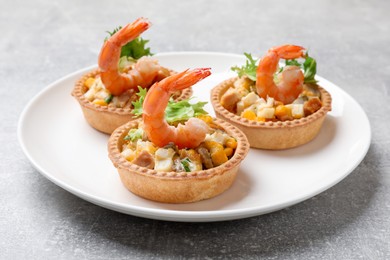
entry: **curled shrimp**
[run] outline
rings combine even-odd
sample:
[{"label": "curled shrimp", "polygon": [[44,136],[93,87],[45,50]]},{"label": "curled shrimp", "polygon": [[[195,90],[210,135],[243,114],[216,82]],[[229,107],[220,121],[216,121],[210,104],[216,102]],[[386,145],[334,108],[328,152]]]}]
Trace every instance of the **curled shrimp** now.
[{"label": "curled shrimp", "polygon": [[279,83],[275,83],[274,75],[278,68],[279,61],[281,58],[286,59],[296,59],[304,56],[303,52],[304,48],[296,45],[285,45],[277,47],[271,48],[259,63],[256,73],[256,86],[258,95],[265,99],[269,96],[286,104],[292,103],[299,95],[302,91],[303,87],[304,77],[303,73],[298,66],[285,66],[282,72],[278,74],[276,80]]},{"label": "curled shrimp", "polygon": [[168,77],[154,84],[148,91],[143,104],[143,112],[144,130],[151,142],[158,146],[162,147],[171,142],[175,143],[180,148],[193,148],[198,146],[204,139],[209,130],[208,125],[203,121],[197,118],[190,118],[184,125],[180,124],[176,127],[168,124],[165,119],[165,109],[172,93],[189,87],[201,80],[210,75],[211,73],[209,68],[198,68],[200,69],[186,70]]},{"label": "curled shrimp", "polygon": [[160,80],[169,75],[169,71],[161,66],[154,60],[150,58],[144,57],[138,60],[133,69],[126,73],[119,72],[118,68],[121,50],[122,46],[135,39],[142,33],[150,27],[150,22],[144,18],[138,18],[138,19],[122,28],[110,37],[104,44],[99,55],[98,64],[101,71],[100,75],[103,83],[107,90],[114,95],[119,95],[129,89],[137,89],[138,85],[144,88],[150,87],[156,80]]}]

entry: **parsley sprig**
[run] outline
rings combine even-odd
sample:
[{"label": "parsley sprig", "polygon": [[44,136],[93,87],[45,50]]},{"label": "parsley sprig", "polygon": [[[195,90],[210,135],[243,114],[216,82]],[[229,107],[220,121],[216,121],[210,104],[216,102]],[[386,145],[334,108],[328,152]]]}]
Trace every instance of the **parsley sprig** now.
[{"label": "parsley sprig", "polygon": [[190,172],[191,171],[190,166],[191,160],[187,157],[185,158],[180,161],[183,167],[186,172]]},{"label": "parsley sprig", "polygon": [[[208,114],[203,108],[208,102],[198,102],[194,104],[189,103],[190,99],[184,99],[186,100],[178,101],[170,100],[165,111],[165,118],[168,123],[172,123],[181,121],[185,121],[193,117],[200,116],[198,115]],[[147,91],[148,90],[138,87],[139,91],[137,94],[140,98],[136,101],[132,102],[133,107],[133,114],[138,117],[142,115],[143,111],[142,107]]]}]

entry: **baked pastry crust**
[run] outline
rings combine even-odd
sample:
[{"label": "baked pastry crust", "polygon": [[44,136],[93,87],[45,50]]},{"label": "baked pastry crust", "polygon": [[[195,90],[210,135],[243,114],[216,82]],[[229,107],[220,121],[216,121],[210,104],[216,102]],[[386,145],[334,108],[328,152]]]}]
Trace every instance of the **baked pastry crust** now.
[{"label": "baked pastry crust", "polygon": [[234,83],[238,79],[235,77],[222,82],[213,88],[211,92],[211,102],[216,114],[216,117],[223,119],[241,129],[247,137],[252,148],[268,149],[273,150],[292,148],[307,143],[313,139],[319,132],[323,123],[327,113],[331,110],[331,96],[326,90],[321,87],[319,89],[321,96],[322,107],[317,111],[311,115],[302,118],[289,121],[265,122],[259,122],[246,119],[232,113],[227,110],[219,103],[222,96]]},{"label": "baked pastry crust", "polygon": [[[77,81],[71,94],[76,98],[80,105],[85,118],[88,123],[94,128],[102,132],[107,134],[111,134],[116,128],[130,121],[137,120],[132,113],[132,108],[117,108],[106,106],[100,106],[93,103],[86,99],[84,95],[87,90],[83,83],[90,77],[94,77],[100,73],[99,69],[96,69],[84,75]],[[178,101],[189,98],[192,94],[192,89],[190,88],[181,91],[181,95],[174,99]],[[171,73],[175,73],[172,70]]]},{"label": "baked pastry crust", "polygon": [[130,129],[138,127],[139,120],[130,122],[116,129],[111,136],[109,140],[108,147],[109,157],[118,171],[122,182],[128,190],[139,196],[150,200],[167,203],[185,203],[194,202],[214,197],[220,194],[229,188],[235,180],[239,166],[249,151],[249,143],[245,135],[236,127],[219,119],[214,119],[215,123],[220,126],[231,136],[237,140],[237,147],[233,156],[225,163],[217,167],[205,170],[192,172],[160,172],[136,165],[128,161],[122,156],[120,152],[124,142],[124,138]]}]

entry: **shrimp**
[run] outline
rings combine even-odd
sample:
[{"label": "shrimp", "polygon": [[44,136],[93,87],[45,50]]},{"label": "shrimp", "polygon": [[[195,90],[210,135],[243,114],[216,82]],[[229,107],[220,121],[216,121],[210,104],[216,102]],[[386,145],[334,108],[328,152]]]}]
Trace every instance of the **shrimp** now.
[{"label": "shrimp", "polygon": [[137,90],[138,85],[144,88],[149,87],[156,81],[166,77],[170,74],[168,70],[162,67],[154,60],[150,58],[144,57],[138,60],[133,69],[126,73],[120,73],[118,67],[120,56],[122,46],[135,39],[142,33],[148,29],[151,23],[145,18],[138,18],[138,19],[122,28],[108,39],[104,44],[99,55],[98,64],[101,72],[100,75],[102,81],[107,90],[114,95],[118,96],[126,91],[126,90],[133,89]]},{"label": "shrimp", "polygon": [[165,119],[165,109],[168,103],[171,94],[178,90],[182,90],[189,87],[208,76],[211,75],[210,68],[197,68],[199,69],[187,70],[182,72],[168,77],[154,84],[148,91],[143,104],[143,112],[144,130],[151,142],[160,147],[164,146],[171,142],[175,143],[180,148],[195,148],[204,140],[206,135],[209,131],[209,127],[203,120],[196,118],[190,118],[184,125],[180,124],[176,127],[168,124]]},{"label": "shrimp", "polygon": [[256,86],[258,95],[265,99],[269,96],[286,104],[292,103],[299,95],[302,91],[303,87],[304,77],[303,73],[298,66],[288,66],[284,67],[283,71],[277,75],[276,80],[279,83],[275,83],[274,75],[278,68],[279,59],[296,59],[304,56],[303,47],[292,45],[284,45],[277,47],[271,48],[259,63],[256,73]]}]

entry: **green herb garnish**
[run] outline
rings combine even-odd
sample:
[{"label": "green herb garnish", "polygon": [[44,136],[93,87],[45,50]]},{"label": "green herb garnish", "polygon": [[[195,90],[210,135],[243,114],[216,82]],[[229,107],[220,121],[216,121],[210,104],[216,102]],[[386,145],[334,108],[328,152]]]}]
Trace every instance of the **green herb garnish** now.
[{"label": "green herb garnish", "polygon": [[137,60],[131,57],[124,56],[119,59],[119,63],[118,65],[119,69],[121,72],[125,69],[131,66],[137,62]]},{"label": "green herb garnish", "polygon": [[142,139],[143,135],[143,130],[141,129],[131,129],[128,133],[124,139],[125,140],[131,141],[135,141],[139,139]]},{"label": "green herb garnish", "polygon": [[[189,103],[190,99],[179,101],[170,100],[165,111],[165,118],[168,123],[172,123],[180,121],[185,121],[193,117],[207,113],[203,108],[207,102],[198,102],[194,104]],[[138,87],[139,91],[137,94],[140,98],[136,101],[132,102],[134,108],[132,113],[136,116],[141,116],[143,112],[142,108],[143,104],[147,91],[140,87]]]},{"label": "green herb garnish", "polygon": [[[122,47],[120,57],[130,57],[136,60],[144,56],[151,56],[154,54],[150,52],[150,48],[145,46],[149,41],[141,38],[142,37],[138,37],[132,41],[128,43]],[[120,26],[111,32],[107,31],[107,33],[111,36],[118,32],[122,27]],[[107,36],[105,40],[109,39],[107,38]]]},{"label": "green herb garnish", "polygon": [[189,99],[188,99],[176,102],[172,100],[170,100],[167,107],[165,111],[165,118],[169,124],[170,123],[181,121],[185,121],[193,117],[195,117],[203,114],[207,114],[207,113],[203,108],[206,103],[207,105],[207,102],[198,102],[194,104],[189,103]]},{"label": "green herb garnish", "polygon": [[[297,66],[303,69],[304,73],[304,83],[312,84],[316,84],[318,80],[315,80],[316,70],[316,60],[308,55],[307,52],[304,57],[304,63],[300,63],[297,59],[285,60],[285,66]],[[256,81],[256,71],[257,67],[256,62],[250,54],[244,53],[247,58],[246,64],[241,67],[235,66],[231,68],[231,70],[237,72],[239,77],[246,76],[253,81]],[[282,66],[277,73],[283,72],[283,67]],[[276,79],[276,74],[275,77]]]},{"label": "green herb garnish", "polygon": [[237,66],[231,67],[231,70],[237,72],[238,76],[241,77],[245,75],[246,76],[253,81],[256,81],[256,71],[257,67],[256,62],[258,60],[253,59],[253,57],[248,53],[244,53],[247,59],[246,63],[244,66],[240,67]]},{"label": "green herb garnish", "polygon": [[191,171],[190,166],[191,160],[187,157],[185,158],[180,161],[183,167],[186,172],[190,172]]},{"label": "green herb garnish", "polygon": [[142,108],[144,99],[145,99],[147,93],[147,89],[145,88],[144,90],[142,87],[138,86],[138,88],[139,92],[135,94],[140,97],[139,98],[137,101],[132,102],[133,107],[133,113],[135,116],[139,116],[142,115],[143,110]]},{"label": "green herb garnish", "polygon": [[296,66],[301,67],[301,65],[297,60],[293,59],[289,60],[285,60],[285,65],[288,66]]},{"label": "green herb garnish", "polygon": [[104,99],[105,103],[109,104],[112,100],[113,99],[113,95],[111,94],[110,94]]},{"label": "green herb garnish", "polygon": [[315,80],[316,70],[316,60],[308,55],[308,53],[306,53],[306,58],[303,64],[304,74],[304,82],[306,83],[310,83],[315,84],[319,81]]}]

